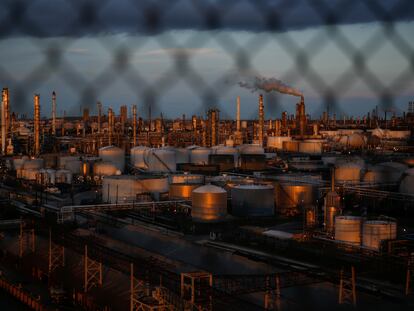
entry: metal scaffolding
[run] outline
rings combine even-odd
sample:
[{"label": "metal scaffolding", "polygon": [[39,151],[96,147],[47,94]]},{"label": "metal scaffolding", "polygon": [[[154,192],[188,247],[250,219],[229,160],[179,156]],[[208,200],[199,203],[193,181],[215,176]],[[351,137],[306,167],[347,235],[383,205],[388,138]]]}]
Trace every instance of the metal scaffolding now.
[{"label": "metal scaffolding", "polygon": [[339,304],[345,304],[347,303],[356,306],[356,286],[355,269],[352,265],[351,269],[350,274],[346,272],[344,268],[342,268],[340,274],[339,297]]},{"label": "metal scaffolding", "polygon": [[36,238],[35,235],[35,229],[33,228],[28,228],[27,224],[25,222],[21,222],[20,224],[19,243],[19,257],[22,258],[25,254],[30,253],[34,253],[35,251]]},{"label": "metal scaffolding", "polygon": [[85,245],[84,250],[84,291],[87,292],[92,288],[96,286],[101,287],[103,282],[102,279],[102,263],[94,260],[88,257],[88,247],[89,246]]},{"label": "metal scaffolding", "polygon": [[48,266],[48,270],[49,276],[59,267],[64,267],[65,265],[65,250],[64,246],[63,246],[53,243],[52,238],[52,233],[50,229],[49,232],[49,247]]},{"label": "metal scaffolding", "polygon": [[207,272],[201,271],[196,271],[198,272],[181,273],[181,295],[182,299],[189,302],[192,306],[191,310],[195,310],[202,311],[212,310],[212,293],[213,279],[212,274]]}]

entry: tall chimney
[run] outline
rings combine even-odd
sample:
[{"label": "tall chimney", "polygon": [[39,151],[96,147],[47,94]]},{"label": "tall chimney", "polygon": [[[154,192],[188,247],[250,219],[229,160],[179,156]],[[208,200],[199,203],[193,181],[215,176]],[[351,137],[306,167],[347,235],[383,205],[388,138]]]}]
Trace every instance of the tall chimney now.
[{"label": "tall chimney", "polygon": [[52,135],[56,136],[56,95],[55,91],[53,91],[52,96]]},{"label": "tall chimney", "polygon": [[36,156],[39,155],[40,151],[40,95],[35,93],[34,98],[34,153]]},{"label": "tall chimney", "polygon": [[241,128],[240,115],[240,98],[238,95],[237,100],[237,105],[236,122],[236,126],[237,132],[240,132]]},{"label": "tall chimney", "polygon": [[259,144],[261,146],[263,146],[264,138],[264,111],[263,96],[264,95],[260,94],[259,99],[259,134],[258,132]]},{"label": "tall chimney", "polygon": [[1,150],[3,155],[7,154],[6,153],[6,107],[7,103],[6,105],[8,94],[6,93],[8,93],[7,89],[4,88],[2,92],[2,96],[1,113]]},{"label": "tall chimney", "polygon": [[3,100],[5,104],[5,123],[6,131],[5,135],[6,139],[10,136],[11,125],[10,114],[10,103],[9,90],[8,88],[4,88],[3,91]]},{"label": "tall chimney", "polygon": [[134,104],[132,108],[133,118],[133,146],[136,146],[136,142],[137,142],[136,138],[137,134],[137,106],[135,105]]}]

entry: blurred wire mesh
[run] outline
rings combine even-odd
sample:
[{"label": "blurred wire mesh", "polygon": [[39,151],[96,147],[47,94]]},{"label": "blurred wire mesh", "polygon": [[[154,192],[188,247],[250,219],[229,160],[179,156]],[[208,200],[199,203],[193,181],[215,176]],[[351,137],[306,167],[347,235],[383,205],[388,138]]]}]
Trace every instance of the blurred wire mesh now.
[{"label": "blurred wire mesh", "polygon": [[[0,5],[0,35],[2,41],[12,38],[21,38],[42,52],[43,56],[25,70],[25,75],[16,75],[4,56],[0,65],[0,82],[13,88],[15,111],[23,110],[25,103],[30,103],[31,92],[45,84],[58,75],[69,90],[79,96],[78,102],[85,107],[94,105],[98,99],[104,97],[104,92],[118,83],[135,95],[136,99],[145,109],[150,106],[154,112],[162,110],[159,106],[160,98],[179,83],[184,82],[201,103],[200,112],[218,104],[229,91],[235,73],[261,74],[255,63],[262,50],[271,48],[274,44],[290,57],[292,65],[279,78],[294,85],[301,79],[320,97],[320,112],[329,109],[340,112],[344,108],[337,104],[342,95],[354,86],[357,79],[362,81],[376,97],[383,110],[392,110],[396,95],[410,89],[414,74],[414,50],[412,39],[400,33],[396,23],[410,21],[414,16],[414,0],[364,0],[360,1],[340,0],[225,0],[221,1],[207,0],[164,1],[134,0],[55,0],[3,0]],[[204,72],[200,71],[188,47],[207,50],[212,41],[226,53],[231,64],[212,80],[206,79]],[[406,60],[407,67],[385,84],[369,63],[370,58],[386,44],[392,44],[399,58]],[[94,41],[94,50],[107,55],[107,60],[92,78],[81,66],[72,64],[67,52],[77,50],[77,42],[86,38]],[[162,74],[153,80],[132,61],[135,54],[154,41],[169,57],[163,68]],[[327,79],[314,64],[314,60],[327,45],[334,45],[346,58],[349,65],[332,79]],[[343,31],[341,25],[377,22],[379,26],[362,45],[358,44]],[[304,42],[299,42],[295,37],[295,31],[321,26],[323,30],[316,32]],[[278,97],[270,93],[267,99],[273,108],[278,106]],[[245,40],[240,40],[237,34],[248,31],[252,34]],[[192,30],[184,36],[177,36],[176,31]],[[113,34],[128,34],[121,40],[115,39]],[[32,56],[23,54],[22,63]]]}]

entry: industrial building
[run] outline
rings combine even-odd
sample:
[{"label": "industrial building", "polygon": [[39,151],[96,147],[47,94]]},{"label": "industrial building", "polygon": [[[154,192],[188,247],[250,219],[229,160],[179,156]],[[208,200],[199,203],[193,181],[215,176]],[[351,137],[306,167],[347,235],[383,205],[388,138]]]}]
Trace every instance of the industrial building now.
[{"label": "industrial building", "polygon": [[[409,309],[414,307],[414,150],[412,112],[388,120],[374,113],[360,119],[346,118],[340,120],[326,112],[318,119],[311,119],[306,112],[305,95],[297,94],[296,114],[291,116],[285,112],[277,119],[266,118],[264,96],[258,96],[257,120],[241,120],[242,98],[236,98],[236,120],[221,120],[219,108],[209,109],[205,115],[170,120],[162,117],[145,119],[137,114],[137,105],[122,106],[119,113],[99,102],[96,111],[84,110],[82,116],[58,116],[59,92],[50,93],[51,108],[46,93],[33,96],[33,118],[23,118],[13,111],[8,88],[2,91],[1,122],[1,260],[0,288],[29,308],[37,310],[61,309],[66,310],[301,310],[296,301],[313,302],[313,295],[323,288],[329,304],[314,307],[322,310],[335,309],[338,305],[367,307],[372,301],[380,301],[384,308]],[[53,112],[43,119],[41,110]]]}]

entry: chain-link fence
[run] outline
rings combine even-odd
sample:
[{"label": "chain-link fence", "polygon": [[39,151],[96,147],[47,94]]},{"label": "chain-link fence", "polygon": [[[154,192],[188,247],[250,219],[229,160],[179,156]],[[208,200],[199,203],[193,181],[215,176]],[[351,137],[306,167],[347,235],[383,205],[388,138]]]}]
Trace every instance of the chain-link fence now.
[{"label": "chain-link fence", "polygon": [[[357,113],[364,114],[378,104],[382,110],[399,112],[406,107],[414,89],[414,47],[412,38],[414,10],[414,2],[409,0],[241,0],[182,0],[153,0],[53,0],[3,0],[0,4],[0,84],[11,89],[12,111],[31,114],[32,93],[37,92],[47,98],[53,90],[57,90],[61,112],[64,108],[70,113],[78,113],[80,107],[94,107],[99,99],[106,105],[137,104],[143,116],[151,106],[153,113],[162,112],[173,118],[183,114],[202,114],[210,107],[220,107],[224,117],[233,117],[235,96],[241,93],[243,101],[251,103],[245,110],[252,119],[256,117],[256,95],[250,94],[250,90],[261,92],[256,82],[264,76],[285,87],[291,86],[302,91],[316,117],[323,111],[330,111],[339,115]],[[274,92],[268,92],[266,100],[266,108],[272,118],[281,111],[291,109],[294,99]],[[246,79],[252,81],[248,91],[244,88]]]}]

